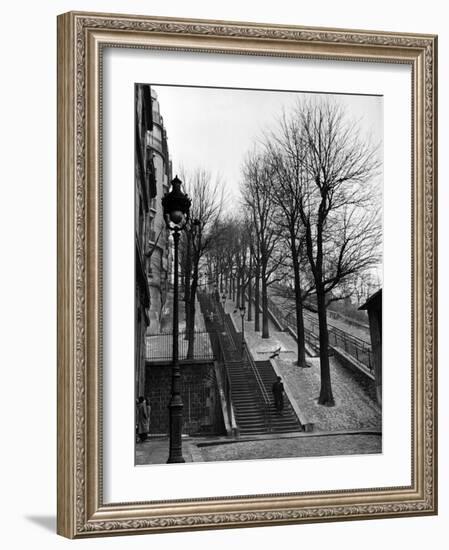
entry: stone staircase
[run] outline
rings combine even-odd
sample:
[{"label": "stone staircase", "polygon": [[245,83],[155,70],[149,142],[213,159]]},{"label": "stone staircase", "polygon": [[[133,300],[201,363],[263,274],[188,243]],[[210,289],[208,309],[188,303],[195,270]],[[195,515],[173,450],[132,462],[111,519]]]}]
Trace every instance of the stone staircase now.
[{"label": "stone staircase", "polygon": [[255,380],[253,380],[247,368],[241,361],[233,361],[226,364],[231,384],[232,404],[238,428],[241,435],[260,434],[264,434],[269,432],[266,420],[266,413],[263,405],[254,386]]},{"label": "stone staircase", "polygon": [[[301,431],[302,427],[286,395],[284,393],[284,409],[281,414],[275,409],[272,391],[272,384],[277,378],[270,361],[252,361],[252,357],[242,358],[242,344],[241,333],[236,331],[229,314],[224,314],[220,307],[203,295],[200,299],[202,310],[206,320],[206,327],[210,332],[214,345],[220,345],[231,388],[232,406],[239,431],[242,436],[267,434],[272,433],[285,433]],[[214,332],[220,332],[219,340],[212,337]],[[209,315],[213,311],[220,311],[220,315]],[[258,377],[254,371],[254,367],[257,371]],[[248,364],[250,359],[252,365]]]},{"label": "stone staircase", "polygon": [[255,363],[269,398],[269,405],[267,411],[255,387],[255,378],[246,365],[238,361],[226,364],[231,382],[232,402],[237,423],[241,435],[277,433],[285,433],[302,431],[302,427],[286,395],[284,393],[284,408],[281,415],[275,408],[271,387],[276,379],[276,375],[269,361],[260,361]]},{"label": "stone staircase", "polygon": [[276,381],[277,376],[270,362],[271,361],[256,361],[255,364],[261,378],[268,394],[270,397],[270,417],[271,431],[277,433],[284,433],[302,431],[302,427],[290,402],[286,394],[284,392],[284,408],[281,415],[279,414],[274,405],[274,399],[272,393],[272,384]]}]

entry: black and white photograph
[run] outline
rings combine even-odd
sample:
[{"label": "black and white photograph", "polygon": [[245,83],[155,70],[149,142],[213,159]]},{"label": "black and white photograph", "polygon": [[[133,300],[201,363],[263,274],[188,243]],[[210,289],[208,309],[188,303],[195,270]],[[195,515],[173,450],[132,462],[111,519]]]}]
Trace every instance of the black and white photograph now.
[{"label": "black and white photograph", "polygon": [[382,453],[383,117],[383,96],[314,92],[179,86],[150,83],[135,83],[135,219],[135,465],[375,454]]},{"label": "black and white photograph", "polygon": [[381,0],[370,9],[356,0],[309,2],[255,2],[76,0],[29,2],[22,0],[3,4],[2,167],[2,367],[7,379],[2,385],[2,546],[6,549],[63,550],[124,547],[128,550],[277,550],[278,546],[341,550],[380,550],[397,541],[407,550],[440,550],[449,536],[449,437],[445,437],[449,400],[439,396],[449,384],[449,347],[444,345],[449,326],[448,246],[449,160],[449,103],[449,31],[446,5],[438,1],[398,3]]}]

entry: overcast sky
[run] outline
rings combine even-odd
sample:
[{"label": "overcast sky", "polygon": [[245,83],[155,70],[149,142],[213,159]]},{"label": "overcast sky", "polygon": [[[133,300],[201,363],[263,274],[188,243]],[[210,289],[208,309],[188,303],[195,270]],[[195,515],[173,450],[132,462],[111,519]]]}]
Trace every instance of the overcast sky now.
[{"label": "overcast sky", "polygon": [[[173,175],[181,173],[183,168],[189,172],[199,168],[206,168],[214,177],[219,175],[226,186],[226,191],[232,205],[239,197],[240,171],[243,159],[265,129],[275,126],[276,121],[284,107],[287,111],[295,103],[298,97],[311,95],[297,92],[247,90],[151,85],[157,92],[165,127],[167,131],[170,154],[173,164]],[[362,130],[370,134],[375,143],[381,143],[383,132],[383,109],[382,98],[377,96],[331,95],[334,100],[346,106],[350,115],[359,120]]]}]

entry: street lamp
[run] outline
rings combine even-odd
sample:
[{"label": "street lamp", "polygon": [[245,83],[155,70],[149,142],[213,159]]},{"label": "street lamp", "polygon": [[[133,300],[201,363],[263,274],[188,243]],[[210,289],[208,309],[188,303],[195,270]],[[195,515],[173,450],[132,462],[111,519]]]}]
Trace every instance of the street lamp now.
[{"label": "street lamp", "polygon": [[244,328],[244,319],[246,311],[246,310],[245,306],[241,305],[239,308],[240,313],[241,317],[242,331],[241,330],[242,338],[242,360],[244,356],[245,345]]},{"label": "street lamp", "polygon": [[162,198],[163,213],[167,228],[172,231],[174,243],[174,287],[173,310],[173,339],[171,399],[169,405],[169,455],[167,463],[185,463],[182,453],[182,433],[183,405],[180,390],[181,374],[179,362],[178,345],[179,324],[178,309],[178,250],[180,233],[185,227],[189,220],[189,212],[191,200],[181,189],[182,181],[176,175],[171,183],[173,189]]}]

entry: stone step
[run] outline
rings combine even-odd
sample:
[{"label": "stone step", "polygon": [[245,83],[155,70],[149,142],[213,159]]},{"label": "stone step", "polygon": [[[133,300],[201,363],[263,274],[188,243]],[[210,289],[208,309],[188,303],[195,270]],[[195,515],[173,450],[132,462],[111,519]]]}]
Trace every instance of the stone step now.
[{"label": "stone step", "polygon": [[234,399],[243,400],[247,401],[256,402],[258,401],[256,397],[253,394],[233,392],[233,395]]},{"label": "stone step", "polygon": [[251,420],[255,418],[260,418],[264,417],[264,415],[262,411],[256,411],[248,413],[246,412],[242,412],[237,410],[236,412],[235,410],[236,417],[238,417],[244,420],[247,419]]},{"label": "stone step", "polygon": [[241,435],[257,435],[268,434],[269,430],[265,428],[246,428],[240,430]]},{"label": "stone step", "polygon": [[244,430],[246,431],[251,430],[255,432],[258,431],[268,431],[268,428],[266,427],[264,422],[259,422],[261,423],[241,423],[239,424],[239,428],[240,430]]}]

